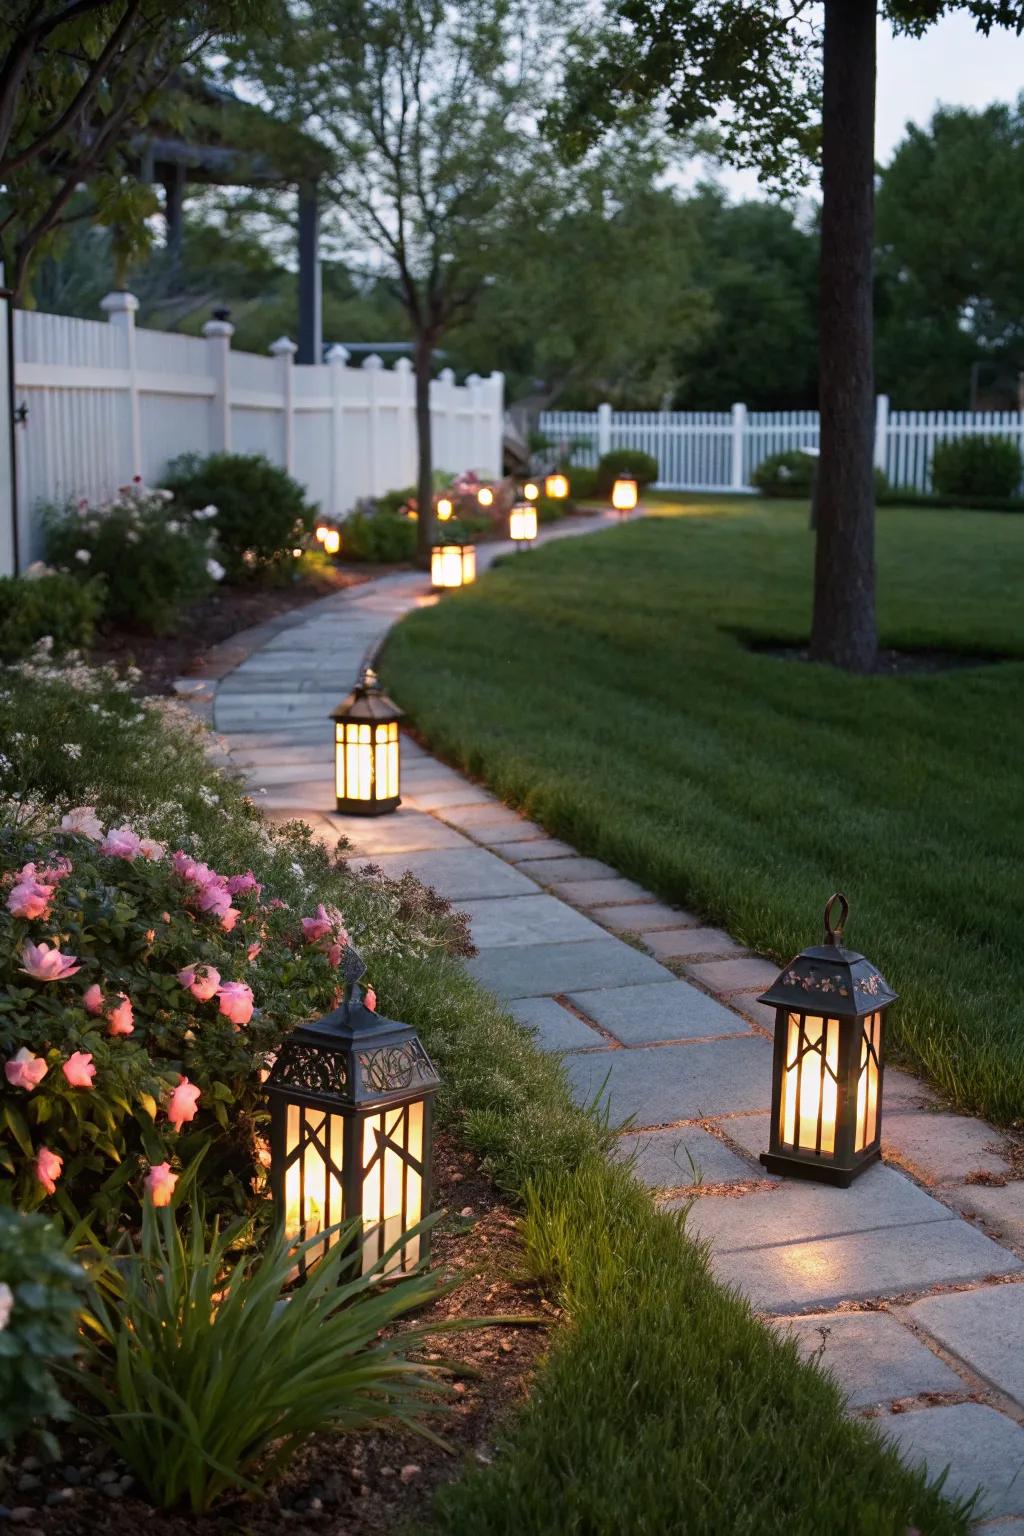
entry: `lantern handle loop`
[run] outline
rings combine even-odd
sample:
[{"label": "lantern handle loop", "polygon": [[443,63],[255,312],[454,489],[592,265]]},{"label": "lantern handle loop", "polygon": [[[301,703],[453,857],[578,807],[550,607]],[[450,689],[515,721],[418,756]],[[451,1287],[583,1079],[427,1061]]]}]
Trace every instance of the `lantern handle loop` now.
[{"label": "lantern handle loop", "polygon": [[[845,925],[849,915],[849,903],[843,892],[837,892],[830,897],[824,910],[824,941],[826,945],[838,946],[842,938]],[[832,910],[838,901],[841,910],[839,921],[835,924],[831,917]]]}]

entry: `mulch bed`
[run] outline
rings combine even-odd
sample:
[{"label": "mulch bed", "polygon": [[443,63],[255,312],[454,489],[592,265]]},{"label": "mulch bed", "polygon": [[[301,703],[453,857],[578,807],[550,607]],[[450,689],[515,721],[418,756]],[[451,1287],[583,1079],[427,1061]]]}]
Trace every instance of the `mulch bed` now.
[{"label": "mulch bed", "polygon": [[139,1527],[154,1536],[277,1536],[284,1527],[297,1536],[373,1536],[423,1522],[436,1488],[458,1477],[467,1457],[486,1465],[494,1456],[494,1439],[502,1419],[522,1402],[549,1335],[536,1318],[557,1319],[558,1313],[520,1273],[520,1245],[515,1214],[476,1166],[474,1158],[442,1133],[435,1140],[437,1202],[447,1213],[433,1235],[433,1267],[460,1283],[425,1314],[440,1319],[523,1316],[521,1327],[509,1322],[435,1337],[428,1358],[466,1368],[448,1411],[437,1414],[430,1428],[442,1438],[445,1449],[409,1432],[388,1428],[357,1435],[322,1434],[299,1455],[289,1473],[260,1501],[241,1498],[223,1502],[217,1511],[204,1516],[157,1513],[140,1495],[123,1465],[97,1442],[69,1431],[62,1434],[62,1460],[55,1466],[24,1459],[0,1485],[0,1520],[27,1536],[109,1536]]}]

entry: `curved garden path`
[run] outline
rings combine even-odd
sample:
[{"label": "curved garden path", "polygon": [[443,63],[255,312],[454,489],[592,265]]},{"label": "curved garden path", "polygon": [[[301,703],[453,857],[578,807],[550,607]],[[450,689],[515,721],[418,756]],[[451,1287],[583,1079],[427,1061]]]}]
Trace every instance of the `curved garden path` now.
[{"label": "curved garden path", "polygon": [[[550,1050],[563,1051],[570,1082],[581,1099],[590,1099],[606,1079],[614,1120],[632,1116],[636,1131],[621,1139],[637,1156],[637,1175],[671,1205],[694,1198],[689,1230],[711,1240],[715,1273],[742,1289],[765,1318],[794,1329],[807,1353],[819,1353],[849,1392],[850,1411],[871,1415],[934,1474],[949,1463],[951,1492],[984,1490],[981,1531],[1024,1534],[1024,1282],[1024,1179],[998,1132],[980,1121],[944,1112],[927,1086],[899,1070],[886,1073],[885,1158],[847,1190],[772,1178],[756,1158],[766,1145],[770,1086],[769,1012],[755,998],[777,969],[593,859],[582,857],[406,738],[403,746],[402,807],[379,821],[334,815],[330,711],[353,682],[362,657],[410,609],[433,600],[421,573],[399,573],[347,590],[230,641],[213,655],[203,678],[183,680],[178,688],[213,720],[223,758],[244,773],[270,817],[304,817],[325,840],[348,835],[362,858],[396,875],[407,868],[468,911],[479,954],[468,966]],[[541,541],[600,530],[611,524],[597,516],[542,530]],[[481,569],[511,545],[481,546]]]}]

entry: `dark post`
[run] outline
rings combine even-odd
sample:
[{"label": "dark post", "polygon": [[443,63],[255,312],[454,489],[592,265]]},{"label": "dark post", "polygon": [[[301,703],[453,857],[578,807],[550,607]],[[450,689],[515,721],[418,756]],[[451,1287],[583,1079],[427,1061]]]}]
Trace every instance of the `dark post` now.
[{"label": "dark post", "polygon": [[876,0],[826,0],[824,29],[820,329],[820,442],[818,515],[811,650],[812,659],[859,673],[873,670],[877,653],[875,605],[873,452],[874,410],[872,289]]},{"label": "dark post", "polygon": [[322,296],[319,254],[319,205],[316,183],[307,183],[299,187],[298,219],[299,299],[297,362],[301,364],[319,363],[322,359]]}]

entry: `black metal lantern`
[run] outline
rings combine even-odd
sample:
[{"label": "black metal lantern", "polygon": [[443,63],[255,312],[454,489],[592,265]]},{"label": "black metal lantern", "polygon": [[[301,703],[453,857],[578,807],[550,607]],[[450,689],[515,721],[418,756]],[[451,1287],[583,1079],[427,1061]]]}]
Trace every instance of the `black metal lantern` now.
[{"label": "black metal lantern", "polygon": [[[850,905],[840,892],[826,904],[824,944],[800,953],[759,1000],[776,1008],[772,1103],[769,1149],[759,1160],[771,1172],[822,1181],[844,1187],[880,1156],[885,1012],[898,996],[865,957],[840,945]],[[832,912],[837,902],[842,910],[838,925],[833,927]]]},{"label": "black metal lantern", "polygon": [[529,501],[524,500],[514,503],[509,514],[509,536],[519,549],[531,544],[537,539],[537,506]]},{"label": "black metal lantern", "polygon": [[[414,1029],[369,1011],[358,988],[348,983],[342,1006],[317,1022],[297,1028],[280,1049],[265,1089],[270,1099],[271,1188],[277,1211],[289,1238],[308,1239],[343,1220],[363,1219],[361,1268],[364,1275],[429,1212],[433,1097],[440,1080]],[[382,1273],[399,1274],[415,1269],[429,1254],[429,1232],[411,1234],[390,1257]],[[304,1253],[298,1267],[302,1274],[327,1250],[328,1239]],[[351,949],[345,958],[362,975],[362,963]]]},{"label": "black metal lantern", "polygon": [[335,775],[338,812],[357,815],[376,815],[394,811],[400,803],[400,751],[398,723],[404,713],[383,693],[373,668],[366,668],[355,688],[340,703],[332,714],[335,725]]}]

